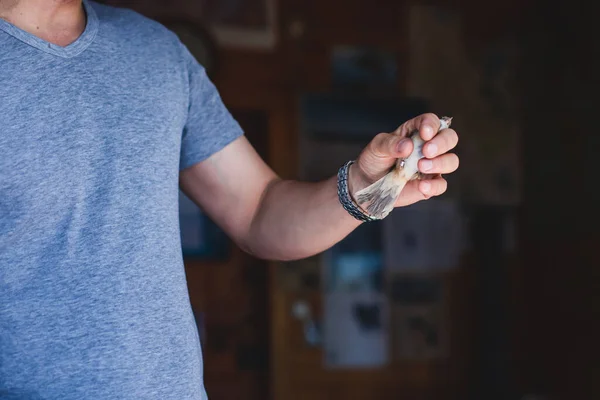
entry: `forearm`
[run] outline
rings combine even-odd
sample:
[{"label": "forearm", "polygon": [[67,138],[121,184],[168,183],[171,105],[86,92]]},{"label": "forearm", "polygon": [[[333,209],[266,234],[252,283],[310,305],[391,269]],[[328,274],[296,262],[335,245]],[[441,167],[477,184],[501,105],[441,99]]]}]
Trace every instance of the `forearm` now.
[{"label": "forearm", "polygon": [[361,222],[352,217],[341,205],[338,198],[336,176],[325,181],[317,183],[309,183],[279,180],[272,183],[266,190],[258,210],[252,222],[247,242],[247,247],[250,252],[261,258],[283,260],[299,259],[314,255],[329,248],[341,240],[359,226]]}]

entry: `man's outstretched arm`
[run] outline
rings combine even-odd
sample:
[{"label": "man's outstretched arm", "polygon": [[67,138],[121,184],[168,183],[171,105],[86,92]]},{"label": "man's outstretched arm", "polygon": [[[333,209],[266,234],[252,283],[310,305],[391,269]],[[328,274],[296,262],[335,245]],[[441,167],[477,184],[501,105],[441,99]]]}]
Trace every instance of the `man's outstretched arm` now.
[{"label": "man's outstretched arm", "polygon": [[[338,200],[336,176],[318,183],[310,183],[280,179],[258,155],[246,138],[241,137],[208,159],[182,171],[180,175],[181,189],[196,203],[243,249],[259,258],[282,260],[300,259],[311,256],[329,248],[341,240],[361,224],[344,209]],[[349,172],[349,189],[352,194],[381,178],[394,164],[397,158],[406,157],[413,151],[411,140],[402,140],[413,130],[418,129],[424,140],[428,141],[423,150],[425,158],[419,162],[420,170],[429,175],[429,179],[409,182],[398,199],[396,206],[405,206],[444,193],[446,189],[446,182],[441,176],[455,171],[458,167],[458,157],[450,152],[456,145],[459,138],[453,129],[444,129],[437,133],[441,123],[434,114],[425,114],[403,124],[396,132],[377,135],[363,151]]]}]

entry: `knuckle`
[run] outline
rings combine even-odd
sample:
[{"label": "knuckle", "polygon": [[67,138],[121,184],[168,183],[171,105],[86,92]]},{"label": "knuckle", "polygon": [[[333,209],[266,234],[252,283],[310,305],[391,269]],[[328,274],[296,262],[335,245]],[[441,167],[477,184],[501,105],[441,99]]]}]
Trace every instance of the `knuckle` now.
[{"label": "knuckle", "polygon": [[383,133],[380,133],[376,134],[371,144],[376,145],[378,145],[386,141],[387,139],[388,134],[381,132]]},{"label": "knuckle", "polygon": [[451,135],[445,134],[440,134],[439,136],[440,144],[439,142],[439,147],[442,152],[445,152],[452,149],[454,146],[453,139]]},{"label": "knuckle", "polygon": [[443,160],[443,158],[438,157],[431,160],[429,160],[433,163],[431,165],[431,169],[427,171],[430,175],[431,174],[437,173],[437,171],[443,170],[445,164],[445,160]]},{"label": "knuckle", "polygon": [[368,144],[366,147],[367,150],[369,150],[377,146],[377,142],[381,139],[379,139],[379,135],[374,135],[372,139]]},{"label": "knuckle", "polygon": [[451,166],[451,160],[450,160],[446,157],[441,157],[439,160],[439,164],[437,169],[436,170],[441,173],[448,170]]},{"label": "knuckle", "polygon": [[385,148],[388,144],[391,138],[390,134],[384,133],[378,133],[370,143],[368,147],[373,153],[377,155],[381,155],[385,153]]}]

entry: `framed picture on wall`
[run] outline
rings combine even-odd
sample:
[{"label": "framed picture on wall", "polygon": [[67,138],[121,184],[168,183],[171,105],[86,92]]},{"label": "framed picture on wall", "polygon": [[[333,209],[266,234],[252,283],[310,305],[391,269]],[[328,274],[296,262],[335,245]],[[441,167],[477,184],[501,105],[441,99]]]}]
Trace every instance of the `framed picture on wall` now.
[{"label": "framed picture on wall", "polygon": [[271,50],[275,47],[277,39],[276,28],[276,0],[199,0],[195,1],[179,0],[163,0],[147,1],[125,0],[97,0],[103,3],[113,6],[131,8],[153,19],[186,20],[196,25],[200,24],[207,28],[219,47],[230,47],[263,50]]},{"label": "framed picture on wall", "polygon": [[276,13],[275,0],[202,0],[202,12],[204,23],[208,26],[218,45],[226,47],[234,47],[269,50],[274,48],[276,44]]}]

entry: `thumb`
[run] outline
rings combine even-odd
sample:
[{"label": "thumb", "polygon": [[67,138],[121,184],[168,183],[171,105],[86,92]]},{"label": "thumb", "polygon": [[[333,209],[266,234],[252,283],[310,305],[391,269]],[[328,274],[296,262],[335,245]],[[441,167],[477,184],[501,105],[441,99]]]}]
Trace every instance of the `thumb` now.
[{"label": "thumb", "polygon": [[371,151],[376,157],[383,158],[395,159],[408,157],[413,152],[413,143],[411,139],[407,137],[393,134],[381,133],[374,138],[367,149]]},{"label": "thumb", "polygon": [[404,158],[409,156],[412,152],[414,147],[411,139],[403,136],[385,133],[381,133],[376,136],[362,152],[358,160],[358,165],[360,170],[368,181],[375,181],[385,175],[396,162],[398,158]]}]

